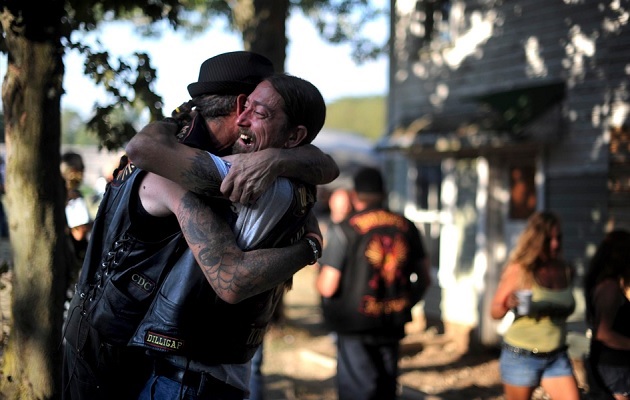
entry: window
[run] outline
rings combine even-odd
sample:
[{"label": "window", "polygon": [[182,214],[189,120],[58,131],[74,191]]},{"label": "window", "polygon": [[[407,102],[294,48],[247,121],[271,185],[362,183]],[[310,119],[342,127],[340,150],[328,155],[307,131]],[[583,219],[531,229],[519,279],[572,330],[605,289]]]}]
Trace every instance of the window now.
[{"label": "window", "polygon": [[510,192],[509,215],[511,219],[527,219],[536,209],[537,198],[536,194],[535,177],[535,167],[531,166],[510,167]]}]

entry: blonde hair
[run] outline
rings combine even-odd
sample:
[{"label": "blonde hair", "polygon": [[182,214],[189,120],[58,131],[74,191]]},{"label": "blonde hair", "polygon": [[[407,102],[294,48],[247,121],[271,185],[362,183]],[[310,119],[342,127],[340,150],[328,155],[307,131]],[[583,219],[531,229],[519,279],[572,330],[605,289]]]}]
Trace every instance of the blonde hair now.
[{"label": "blonde hair", "polygon": [[549,246],[553,229],[556,228],[560,231],[560,220],[554,213],[546,211],[541,211],[535,213],[530,217],[524,230],[518,239],[515,247],[511,252],[508,260],[508,264],[516,264],[520,265],[524,273],[524,282],[528,283],[532,281],[534,271],[541,261],[541,255],[549,255]]}]

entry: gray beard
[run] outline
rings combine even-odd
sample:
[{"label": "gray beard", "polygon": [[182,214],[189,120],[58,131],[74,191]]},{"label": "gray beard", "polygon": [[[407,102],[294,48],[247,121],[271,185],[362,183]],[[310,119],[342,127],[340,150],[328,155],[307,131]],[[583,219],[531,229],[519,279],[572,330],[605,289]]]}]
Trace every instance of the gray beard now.
[{"label": "gray beard", "polygon": [[232,147],[232,154],[240,154],[247,153],[247,151],[241,146],[239,141],[236,141]]}]

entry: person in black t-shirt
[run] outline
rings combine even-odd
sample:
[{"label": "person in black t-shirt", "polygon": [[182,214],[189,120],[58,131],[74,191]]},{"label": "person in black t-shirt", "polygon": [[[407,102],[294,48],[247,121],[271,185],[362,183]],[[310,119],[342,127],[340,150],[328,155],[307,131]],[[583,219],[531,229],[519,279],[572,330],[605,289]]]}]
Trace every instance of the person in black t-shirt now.
[{"label": "person in black t-shirt", "polygon": [[352,203],[355,211],[339,224],[333,224],[329,230],[324,254],[320,260],[321,270],[317,280],[317,288],[323,298],[322,303],[325,325],[337,334],[337,387],[339,400],[384,399],[394,399],[396,395],[398,368],[399,342],[405,335],[404,324],[411,320],[411,309],[423,296],[430,283],[429,265],[420,234],[415,225],[406,218],[383,207],[385,195],[382,177],[378,169],[367,167],[360,170],[354,177],[354,189],[351,193]]}]

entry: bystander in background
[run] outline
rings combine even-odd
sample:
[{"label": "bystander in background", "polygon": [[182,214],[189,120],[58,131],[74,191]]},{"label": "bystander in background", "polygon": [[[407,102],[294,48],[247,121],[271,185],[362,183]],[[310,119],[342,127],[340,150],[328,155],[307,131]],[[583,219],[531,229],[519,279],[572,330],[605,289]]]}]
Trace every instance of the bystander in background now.
[{"label": "bystander in background", "polygon": [[[516,318],[504,334],[500,360],[500,372],[507,400],[529,400],[536,389],[540,384],[552,400],[578,400],[580,396],[566,344],[567,328],[567,319],[575,308],[573,289],[574,270],[562,257],[561,225],[557,216],[550,212],[535,212],[528,220],[527,224],[510,255],[491,305],[491,317],[500,320],[511,310],[516,311]],[[526,292],[530,297],[519,297]]]},{"label": "bystander in background", "polygon": [[592,331],[588,364],[591,380],[589,393],[603,390],[602,395],[617,400],[630,400],[630,232],[623,230],[616,230],[608,233],[600,244],[590,263],[584,279],[584,288],[587,322]]},{"label": "bystander in background", "polygon": [[321,229],[324,240],[324,245],[326,245],[328,230],[331,225],[339,223],[345,219],[353,210],[353,209],[350,197],[350,190],[340,187],[333,190],[327,200],[327,215],[323,215],[321,222]]},{"label": "bystander in background", "polygon": [[330,219],[331,223],[339,223],[345,219],[350,213],[353,209],[351,201],[350,196],[349,190],[342,188],[338,188],[333,191],[330,196],[329,201]]},{"label": "bystander in background", "polygon": [[401,215],[389,211],[384,205],[386,191],[380,171],[370,166],[358,171],[354,178],[354,189],[350,194],[354,210],[345,220],[329,227],[327,244],[321,262],[322,267],[316,283],[318,291],[322,296],[322,308],[326,327],[337,334],[337,371],[336,382],[339,400],[396,399],[400,341],[405,335],[404,325],[411,320],[411,309],[423,296],[430,283],[429,264],[420,233],[413,223]]},{"label": "bystander in background", "polygon": [[67,152],[62,155],[60,170],[66,186],[66,202],[65,211],[67,223],[75,254],[80,265],[83,261],[87,247],[92,225],[92,218],[86,201],[80,190],[83,180],[85,168],[82,156],[75,152]]}]

